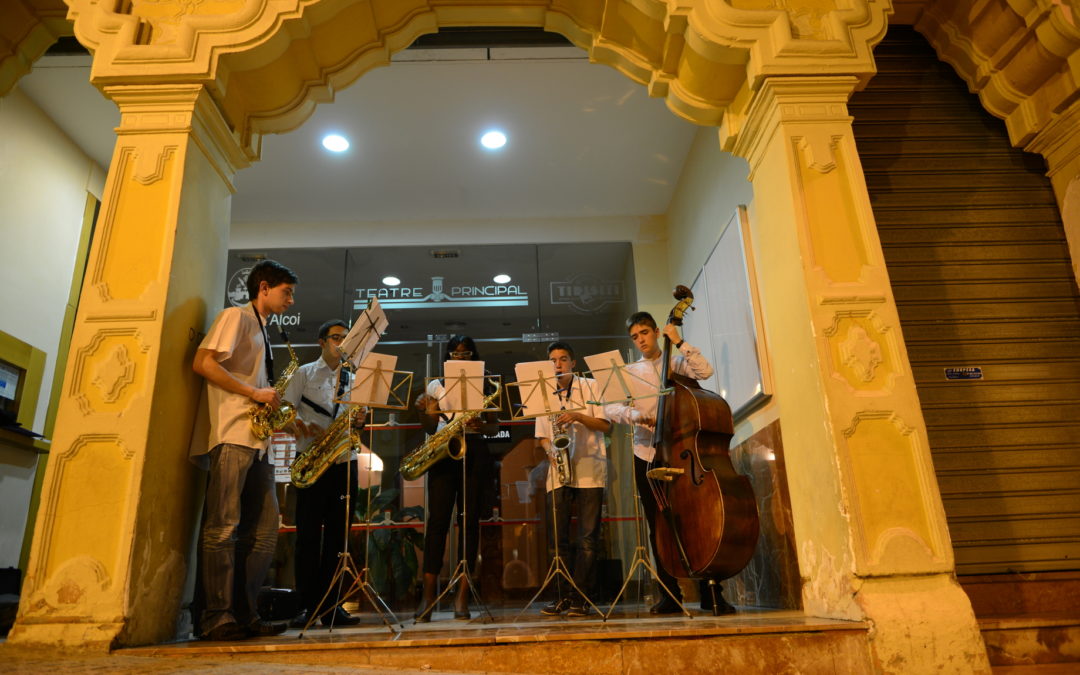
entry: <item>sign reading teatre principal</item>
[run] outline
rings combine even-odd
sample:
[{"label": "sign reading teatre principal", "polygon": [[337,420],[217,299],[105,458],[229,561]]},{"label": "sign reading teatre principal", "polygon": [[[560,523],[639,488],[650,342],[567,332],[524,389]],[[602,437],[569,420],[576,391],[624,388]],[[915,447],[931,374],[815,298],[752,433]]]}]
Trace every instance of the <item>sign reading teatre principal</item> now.
[{"label": "sign reading teatre principal", "polygon": [[354,309],[364,309],[371,298],[378,298],[381,306],[388,309],[494,307],[529,306],[529,296],[519,285],[510,284],[464,285],[455,285],[445,286],[443,276],[432,276],[430,288],[418,287],[403,287],[357,288],[353,305]]}]

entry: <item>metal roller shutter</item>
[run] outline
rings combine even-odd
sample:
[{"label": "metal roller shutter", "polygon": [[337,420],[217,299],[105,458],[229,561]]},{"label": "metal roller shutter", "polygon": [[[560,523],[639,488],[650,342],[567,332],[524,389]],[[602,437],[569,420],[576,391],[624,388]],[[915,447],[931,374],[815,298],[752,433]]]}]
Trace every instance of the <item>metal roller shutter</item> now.
[{"label": "metal roller shutter", "polygon": [[[874,53],[880,73],[850,101],[855,135],[917,385],[960,574],[1078,569],[1080,540],[1080,304],[1059,213],[1042,158],[1011,147],[1003,123],[986,112],[948,65],[940,62],[927,42],[910,27],[893,27]],[[948,368],[981,369],[982,379],[946,379]],[[953,376],[975,375],[964,369]]]}]

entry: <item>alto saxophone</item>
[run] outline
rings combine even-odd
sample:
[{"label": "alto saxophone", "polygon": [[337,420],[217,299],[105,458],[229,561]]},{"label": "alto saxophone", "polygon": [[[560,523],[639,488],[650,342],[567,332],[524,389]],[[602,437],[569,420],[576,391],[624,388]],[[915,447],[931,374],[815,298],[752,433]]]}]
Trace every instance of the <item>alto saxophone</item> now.
[{"label": "alto saxophone", "polygon": [[550,455],[551,465],[555,472],[556,480],[560,486],[569,486],[573,481],[573,472],[570,457],[570,448],[572,441],[565,424],[561,424],[556,421],[561,414],[554,414],[549,417],[553,432],[551,442],[551,451]]},{"label": "alto saxophone", "polygon": [[494,392],[484,398],[479,410],[472,410],[460,415],[433,434],[420,446],[405,456],[400,463],[400,473],[407,480],[415,480],[425,473],[436,463],[446,457],[461,461],[464,457],[467,449],[464,431],[464,426],[480,415],[486,408],[490,408],[501,392],[501,383],[496,382]]},{"label": "alto saxophone", "polygon": [[[266,404],[257,404],[249,410],[250,422],[252,432],[258,439],[263,440],[268,438],[276,431],[280,430],[293,421],[296,415],[296,410],[293,405],[282,399],[282,404],[275,409]],[[290,380],[298,367],[298,360],[286,333],[282,330],[280,334],[288,349],[290,356],[290,362],[274,384],[274,388],[280,398],[283,397]]]}]

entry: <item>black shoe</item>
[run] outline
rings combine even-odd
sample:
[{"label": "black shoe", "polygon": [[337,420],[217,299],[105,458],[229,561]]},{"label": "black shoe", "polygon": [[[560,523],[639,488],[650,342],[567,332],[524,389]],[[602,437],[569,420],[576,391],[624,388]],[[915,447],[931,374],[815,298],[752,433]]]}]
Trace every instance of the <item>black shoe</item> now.
[{"label": "black shoe", "polygon": [[721,596],[718,599],[718,603],[714,609],[713,602],[709,602],[707,608],[704,600],[702,603],[702,609],[709,611],[715,616],[728,615],[737,613],[738,610]]},{"label": "black shoe", "polygon": [[556,616],[560,615],[568,610],[570,606],[570,602],[569,599],[564,598],[554,600],[540,610],[541,614],[552,616]]},{"label": "black shoe", "polygon": [[290,627],[303,629],[302,628],[306,627],[309,619],[309,610],[304,609],[290,621]]},{"label": "black shoe", "polygon": [[228,622],[217,626],[200,637],[204,640],[211,641],[236,641],[246,639],[252,635],[246,629],[235,622]]},{"label": "black shoe", "polygon": [[589,615],[591,611],[591,607],[589,605],[585,604],[583,600],[577,600],[571,602],[567,611],[567,617],[584,617]]},{"label": "black shoe", "polygon": [[321,621],[324,626],[349,626],[358,624],[361,620],[360,617],[352,616],[340,606],[325,614],[321,617]]},{"label": "black shoe", "polygon": [[283,633],[288,627],[288,622],[272,622],[259,620],[249,624],[246,628],[247,634],[251,637],[263,637],[277,635]]},{"label": "black shoe", "polygon": [[650,614],[657,615],[680,613],[683,611],[681,604],[667,595],[664,595],[660,601],[651,606],[649,610]]},{"label": "black shoe", "polygon": [[461,610],[454,610],[454,618],[456,619],[467,620],[471,619],[471,614],[468,608]]}]

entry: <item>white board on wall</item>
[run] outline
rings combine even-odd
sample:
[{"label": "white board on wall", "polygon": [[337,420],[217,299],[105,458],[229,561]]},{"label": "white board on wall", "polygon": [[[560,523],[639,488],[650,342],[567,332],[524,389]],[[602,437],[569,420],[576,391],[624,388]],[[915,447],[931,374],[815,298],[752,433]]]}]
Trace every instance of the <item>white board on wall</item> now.
[{"label": "white board on wall", "polygon": [[684,334],[686,340],[700,349],[713,365],[714,375],[701,383],[703,387],[721,394],[729,404],[736,418],[748,412],[766,399],[770,393],[767,351],[760,324],[760,315],[750,242],[746,206],[740,206],[722,230],[720,237],[691,288],[695,298],[695,312],[685,317]]}]

